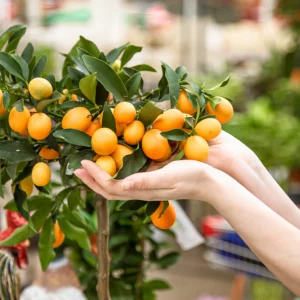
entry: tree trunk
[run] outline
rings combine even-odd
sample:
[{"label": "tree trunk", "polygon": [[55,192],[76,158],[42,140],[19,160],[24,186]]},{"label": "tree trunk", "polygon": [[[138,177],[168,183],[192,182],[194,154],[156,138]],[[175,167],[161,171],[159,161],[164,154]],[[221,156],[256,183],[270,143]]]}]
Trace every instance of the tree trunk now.
[{"label": "tree trunk", "polygon": [[97,245],[98,251],[98,286],[97,284],[98,298],[100,300],[111,300],[110,296],[109,287],[109,252],[108,248],[109,238],[109,215],[108,200],[102,196],[96,193],[95,200],[95,204],[98,221]]}]

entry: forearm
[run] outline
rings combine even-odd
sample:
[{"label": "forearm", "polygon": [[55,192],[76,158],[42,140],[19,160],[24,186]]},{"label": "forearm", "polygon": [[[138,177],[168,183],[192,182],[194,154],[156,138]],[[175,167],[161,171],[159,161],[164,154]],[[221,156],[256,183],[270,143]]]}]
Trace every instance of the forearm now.
[{"label": "forearm", "polygon": [[211,203],[226,219],[252,250],[274,275],[296,294],[300,296],[300,231],[268,207],[243,187],[231,178],[228,178],[217,186],[221,186],[218,190],[218,194],[223,196],[218,196],[213,199]]},{"label": "forearm", "polygon": [[235,161],[231,169],[231,176],[236,179],[241,184],[249,191],[273,210],[293,225],[300,229],[300,211],[286,194],[281,188],[262,164],[258,159],[253,161],[251,165],[241,159]]}]

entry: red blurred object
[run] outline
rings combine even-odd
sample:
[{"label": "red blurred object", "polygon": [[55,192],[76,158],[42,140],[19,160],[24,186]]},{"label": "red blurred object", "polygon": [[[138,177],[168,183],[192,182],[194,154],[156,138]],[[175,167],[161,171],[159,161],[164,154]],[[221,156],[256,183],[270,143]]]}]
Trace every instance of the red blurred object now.
[{"label": "red blurred object", "polygon": [[147,11],[148,17],[148,22],[151,28],[156,29],[160,29],[168,27],[171,23],[171,18],[170,14],[166,8],[164,6],[160,5],[154,5]]},{"label": "red blurred object", "polygon": [[97,246],[97,236],[98,235],[94,234],[90,236],[91,250],[94,255],[97,255],[98,251]]},{"label": "red blurred object", "polygon": [[209,216],[203,219],[201,226],[201,232],[204,237],[208,237],[215,236],[220,234],[220,229],[219,229],[224,223],[224,218],[221,216]]},{"label": "red blurred object", "polygon": [[[11,236],[16,229],[26,224],[28,222],[17,212],[15,212],[7,210],[6,212],[7,224],[7,228],[0,232],[0,241],[2,241],[6,239]],[[22,269],[26,268],[28,264],[27,254],[26,249],[29,245],[29,242],[30,241],[26,240],[14,246],[8,247],[1,246],[1,248],[7,249],[15,257],[18,267]]]}]

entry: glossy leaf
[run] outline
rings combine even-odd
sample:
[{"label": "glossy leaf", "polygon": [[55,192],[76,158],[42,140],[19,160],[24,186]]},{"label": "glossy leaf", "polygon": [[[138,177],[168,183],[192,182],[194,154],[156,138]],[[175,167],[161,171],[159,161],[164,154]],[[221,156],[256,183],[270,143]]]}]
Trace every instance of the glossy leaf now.
[{"label": "glossy leaf", "polygon": [[7,161],[16,162],[25,162],[33,160],[36,156],[35,152],[27,143],[23,143],[18,141],[0,141],[0,159],[9,160]]},{"label": "glossy leaf", "polygon": [[27,80],[28,80],[29,72],[28,65],[26,61],[21,57],[17,55],[12,54],[11,56],[15,59],[20,66],[22,70],[22,74],[24,79]]},{"label": "glossy leaf", "polygon": [[129,44],[130,43],[127,43],[117,48],[112,49],[106,56],[106,58],[109,64],[112,64],[121,54]]},{"label": "glossy leaf", "polygon": [[79,204],[81,199],[80,194],[80,190],[76,189],[72,190],[68,197],[68,206],[70,210],[71,211],[75,209]]},{"label": "glossy leaf", "polygon": [[100,52],[97,46],[91,41],[87,39],[82,36],[80,36],[80,47],[92,54],[93,56],[98,57],[100,53]]},{"label": "glossy leaf", "polygon": [[161,135],[169,140],[176,141],[183,141],[187,139],[189,135],[187,132],[181,129],[174,129],[169,131],[163,132],[161,132]]},{"label": "glossy leaf", "polygon": [[6,91],[4,91],[3,94],[3,105],[6,110],[9,106],[10,102],[10,94]]},{"label": "glossy leaf", "polygon": [[13,75],[18,78],[24,81],[24,79],[22,69],[18,62],[10,55],[4,52],[0,52],[0,65],[4,67],[5,70]]},{"label": "glossy leaf", "polygon": [[61,217],[62,218],[58,218],[59,225],[66,236],[69,239],[76,242],[82,248],[90,252],[91,248],[89,237],[87,233],[84,229],[78,227],[71,223],[67,220],[66,219]]},{"label": "glossy leaf", "polygon": [[105,104],[103,109],[103,113],[102,126],[104,128],[108,128],[116,132],[116,124],[114,116],[111,110],[107,104]]},{"label": "glossy leaf", "polygon": [[183,66],[181,66],[177,68],[176,69],[175,71],[177,75],[179,80],[185,80],[187,76],[187,69]]},{"label": "glossy leaf", "polygon": [[121,69],[130,61],[135,54],[140,52],[142,51],[142,47],[133,45],[129,45],[125,50],[121,58]]},{"label": "glossy leaf", "polygon": [[115,235],[110,238],[109,245],[109,249],[113,249],[115,247],[119,246],[128,242],[130,238],[130,236],[122,234],[117,234]]},{"label": "glossy leaf", "polygon": [[[65,140],[64,141],[73,145],[88,147],[91,147],[91,137],[87,134],[81,131],[73,129],[63,129],[61,130],[56,131],[52,134],[57,138]],[[1,149],[0,151],[0,157],[1,155]],[[1,146],[1,142],[0,144]]]},{"label": "glossy leaf", "polygon": [[139,90],[142,78],[141,77],[141,73],[139,72],[135,74],[130,78],[129,78],[125,85],[128,92],[129,97],[131,97],[135,95],[138,95]]},{"label": "glossy leaf", "polygon": [[39,257],[40,261],[43,271],[47,271],[46,270],[51,261],[53,261],[56,255],[54,250],[53,249],[53,243],[55,242],[54,229],[54,224],[51,218],[48,218],[45,223],[41,232],[39,242]]},{"label": "glossy leaf", "polygon": [[230,80],[231,74],[223,80],[220,84],[218,84],[215,86],[211,88],[207,89],[204,90],[208,91],[212,91],[218,89],[218,88],[226,86],[228,84]]},{"label": "glossy leaf", "polygon": [[123,159],[123,164],[121,168],[118,172],[114,177],[116,179],[123,179],[130,175],[137,173],[145,164],[147,162],[147,158],[144,154],[141,148],[136,149],[132,154],[128,155],[126,155]]},{"label": "glossy leaf", "polygon": [[176,263],[180,257],[180,254],[177,252],[171,252],[159,258],[156,263],[160,266],[160,268],[164,269]]},{"label": "glossy leaf", "polygon": [[159,115],[163,113],[163,110],[156,107],[153,103],[149,102],[140,110],[139,116],[139,120],[145,125],[143,126],[147,127],[154,122],[153,121],[159,116]]},{"label": "glossy leaf", "polygon": [[92,161],[96,154],[93,150],[87,149],[75,153],[70,156],[69,164],[68,165],[68,169],[72,169],[75,170],[79,168],[81,168],[81,161],[84,160],[90,160]]},{"label": "glossy leaf", "polygon": [[152,72],[156,72],[156,71],[152,66],[145,64],[139,64],[141,65],[136,65],[129,68],[135,69],[137,71],[145,71]]},{"label": "glossy leaf", "polygon": [[183,148],[175,157],[173,160],[174,161],[181,160],[183,158],[185,154]]},{"label": "glossy leaf", "polygon": [[41,77],[42,74],[47,64],[47,60],[48,60],[46,55],[42,55],[40,59],[37,62],[34,68],[33,67],[32,78]]},{"label": "glossy leaf", "polygon": [[129,200],[131,201],[127,201],[119,207],[120,210],[129,211],[136,211],[143,207],[147,204],[147,202],[139,200]]},{"label": "glossy leaf", "polygon": [[88,99],[94,103],[95,103],[96,91],[97,83],[96,74],[94,73],[81,79],[79,83],[79,87],[82,92],[87,98]]},{"label": "glossy leaf", "polygon": [[14,106],[18,112],[23,112],[24,110],[24,99],[23,99],[16,101],[14,104]]},{"label": "glossy leaf", "polygon": [[[51,84],[54,91],[56,90],[56,82],[55,77],[54,75],[50,73],[51,74],[48,74],[46,78]],[[52,96],[53,98],[53,95]]]},{"label": "glossy leaf", "polygon": [[142,284],[141,289],[141,290],[149,292],[149,291],[160,290],[164,290],[169,289],[171,288],[169,284],[166,282],[162,280],[155,279],[150,281],[149,281]]},{"label": "glossy leaf", "polygon": [[28,43],[24,49],[21,55],[23,59],[27,62],[28,65],[31,60],[33,56],[34,51],[34,47],[33,47],[32,43]]},{"label": "glossy leaf", "polygon": [[85,64],[90,71],[94,73],[96,72],[96,77],[98,81],[102,84],[105,89],[113,94],[118,101],[126,100],[128,96],[128,94],[124,84],[120,78],[114,70],[106,63],[96,58],[94,58],[90,56],[84,55],[83,60]]},{"label": "glossy leaf", "polygon": [[24,29],[27,26],[23,25],[14,25],[9,28],[4,32],[1,34],[0,39],[0,51],[9,39],[14,33]]},{"label": "glossy leaf", "polygon": [[178,80],[178,77],[176,73],[170,66],[165,63],[163,63],[163,64],[165,68],[165,73],[166,79],[168,83],[170,99],[171,103],[171,107],[173,108],[176,106],[178,97],[179,97],[180,87]]},{"label": "glossy leaf", "polygon": [[38,102],[38,104],[36,108],[37,112],[42,112],[46,107],[52,103],[53,103],[59,100],[63,95],[57,91],[54,91],[50,99],[43,100]]}]

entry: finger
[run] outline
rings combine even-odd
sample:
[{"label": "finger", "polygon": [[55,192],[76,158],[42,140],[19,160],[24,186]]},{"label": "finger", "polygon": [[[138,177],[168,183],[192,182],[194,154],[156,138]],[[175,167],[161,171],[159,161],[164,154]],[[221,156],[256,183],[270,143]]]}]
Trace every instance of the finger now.
[{"label": "finger", "polygon": [[84,169],[79,169],[74,171],[74,174],[86,184],[89,188],[97,193],[102,195],[104,197],[109,200],[127,200],[132,199],[131,197],[127,196],[123,196],[115,194],[111,194],[107,192],[104,188],[100,186],[90,174]]},{"label": "finger", "polygon": [[111,176],[100,168],[94,162],[86,160],[83,160],[81,163],[82,167],[89,173],[89,175],[93,177],[98,184],[102,185],[111,178]]},{"label": "finger", "polygon": [[163,168],[158,170],[149,172],[141,173],[134,174],[130,176],[123,180],[122,184],[122,188],[124,191],[143,190],[149,190],[166,189],[170,188],[171,185],[170,176],[166,176],[166,173]]}]

